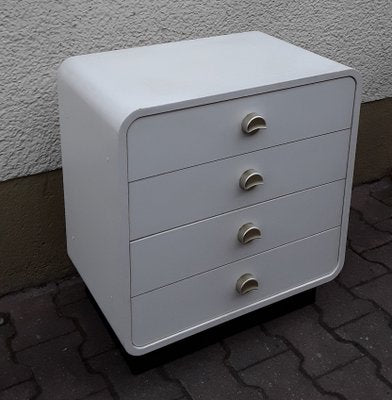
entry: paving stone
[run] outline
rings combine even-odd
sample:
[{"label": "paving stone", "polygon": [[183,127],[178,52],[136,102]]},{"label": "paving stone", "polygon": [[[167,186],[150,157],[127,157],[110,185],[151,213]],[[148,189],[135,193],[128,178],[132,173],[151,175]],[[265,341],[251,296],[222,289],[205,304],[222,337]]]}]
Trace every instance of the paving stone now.
[{"label": "paving stone", "polygon": [[18,361],[32,368],[37,381],[42,390],[39,400],[70,400],[83,398],[102,389],[106,388],[105,382],[99,374],[89,374],[78,353],[78,348],[82,342],[82,338],[78,332],[74,332],[67,335],[57,338],[22,351],[17,354]]},{"label": "paving stone", "polygon": [[18,292],[14,292],[0,297],[0,312],[9,314],[12,306],[13,308],[16,304],[20,304],[24,302],[33,302],[33,300],[42,296],[49,295],[53,297],[56,295],[58,289],[56,283],[52,282],[43,286],[30,288],[25,289]]},{"label": "paving stone", "polygon": [[392,197],[391,190],[389,187],[388,189],[374,194],[373,197],[380,201],[389,207],[391,207],[392,205]]},{"label": "paving stone", "polygon": [[213,345],[192,354],[172,362],[165,367],[171,377],[180,380],[191,396],[193,400],[244,400],[263,399],[264,397],[261,391],[256,388],[248,387],[241,384],[234,377],[224,363],[225,353],[221,346],[217,345]]},{"label": "paving stone", "polygon": [[335,282],[333,281],[323,285],[317,289],[316,303],[322,312],[322,319],[328,326],[333,328],[373,311],[375,308],[371,302],[364,300],[355,298],[349,291],[343,288]]},{"label": "paving stone", "polygon": [[266,328],[270,333],[282,336],[288,340],[304,358],[303,367],[310,376],[318,376],[327,372],[360,356],[359,351],[352,345],[339,342],[326,330],[319,324],[318,319],[319,315],[314,309],[309,306],[289,314],[281,318],[276,319],[265,324]]},{"label": "paving stone", "polygon": [[10,386],[26,380],[32,378],[32,373],[31,369],[25,366],[18,364],[14,359],[10,351],[8,343],[7,343],[14,333],[14,329],[8,321],[6,315],[1,317],[5,319],[5,323],[0,327],[0,390],[4,389]]},{"label": "paving stone", "polygon": [[235,369],[239,370],[247,367],[279,353],[287,349],[286,345],[278,338],[269,336],[262,332],[259,327],[254,327],[256,328],[249,329],[234,335],[228,338],[224,341],[230,350],[229,362]]},{"label": "paving stone", "polygon": [[345,326],[338,329],[337,332],[340,336],[347,340],[353,341],[359,344],[377,359],[381,364],[381,372],[392,384],[392,330],[390,324],[390,318],[384,313],[380,311],[371,314]]},{"label": "paving stone", "polygon": [[365,357],[363,357],[346,366],[323,377],[318,380],[319,384],[327,391],[338,393],[342,395],[347,399],[364,400],[386,400],[392,398],[392,389],[388,386],[376,376],[376,366],[369,360]]},{"label": "paving stone", "polygon": [[386,177],[378,181],[370,190],[371,196],[375,198],[380,201],[386,205],[391,207],[392,205],[392,181],[390,177]]},{"label": "paving stone", "polygon": [[118,396],[120,400],[154,400],[177,399],[183,395],[181,387],[172,381],[163,378],[159,372],[155,369],[146,372],[138,375],[133,375],[125,361],[118,350],[113,350],[93,358],[88,361],[89,364],[94,370],[104,374],[111,383],[113,388]]},{"label": "paving stone", "polygon": [[107,329],[103,323],[99,315],[89,300],[86,298],[78,302],[59,308],[64,316],[75,318],[86,334],[86,339],[81,348],[81,353],[83,358],[88,358],[113,348],[116,347]]},{"label": "paving stone", "polygon": [[369,195],[371,189],[370,185],[362,185],[354,188],[352,194],[351,207],[356,210],[360,212],[363,217],[368,223],[373,224],[381,221],[391,217],[392,215],[392,208],[384,204],[380,201]]},{"label": "paving stone", "polygon": [[359,286],[352,289],[354,293],[363,298],[366,299],[372,300],[385,310],[392,315],[392,274],[388,274],[380,277],[368,283]]},{"label": "paving stone", "polygon": [[368,196],[370,196],[370,192],[372,187],[370,183],[365,183],[365,184],[354,186],[352,190],[352,197],[351,202],[362,203],[365,201]]},{"label": "paving stone", "polygon": [[389,270],[392,270],[392,243],[391,243],[384,245],[375,249],[364,252],[363,255],[365,257],[369,260],[373,262],[376,262],[381,263],[389,268]]},{"label": "paving stone", "polygon": [[337,279],[341,283],[347,287],[350,288],[356,285],[366,282],[379,276],[387,272],[387,269],[380,264],[368,261],[363,258],[350,249],[347,249],[345,263],[343,268]]},{"label": "paving stone", "polygon": [[370,191],[372,193],[376,192],[377,191],[382,190],[391,186],[392,184],[392,176],[385,176],[385,177],[367,184],[365,185],[369,185]]},{"label": "paving stone", "polygon": [[113,397],[108,390],[105,389],[105,390],[88,396],[81,400],[113,400]]},{"label": "paving stone", "polygon": [[58,306],[62,306],[76,302],[77,302],[87,297],[86,289],[85,285],[80,277],[74,277],[63,281],[58,284],[58,292],[56,296],[56,303]]},{"label": "paving stone", "polygon": [[300,371],[300,359],[290,351],[288,351],[263,362],[255,365],[241,372],[240,376],[246,384],[259,387],[265,392],[269,400],[326,400],[335,399],[336,397],[320,393],[310,380]]},{"label": "paving stone", "polygon": [[55,292],[41,291],[30,291],[19,296],[11,296],[0,301],[0,311],[5,310],[9,313],[16,329],[17,334],[12,341],[12,347],[14,351],[19,351],[28,347],[33,346],[52,338],[60,336],[75,330],[74,324],[69,320],[58,316],[52,297]]},{"label": "paving stone", "polygon": [[358,214],[353,211],[350,215],[349,228],[348,233],[348,237],[351,247],[356,251],[360,253],[366,250],[374,248],[383,245],[392,240],[392,234],[388,232],[383,232],[376,229],[371,226],[362,220]]},{"label": "paving stone", "polygon": [[376,229],[383,231],[386,231],[392,233],[392,218],[391,218],[384,221],[378,223],[374,225]]},{"label": "paving stone", "polygon": [[0,400],[22,400],[33,399],[39,393],[39,389],[33,381],[28,381],[23,383],[22,383],[0,392]]}]

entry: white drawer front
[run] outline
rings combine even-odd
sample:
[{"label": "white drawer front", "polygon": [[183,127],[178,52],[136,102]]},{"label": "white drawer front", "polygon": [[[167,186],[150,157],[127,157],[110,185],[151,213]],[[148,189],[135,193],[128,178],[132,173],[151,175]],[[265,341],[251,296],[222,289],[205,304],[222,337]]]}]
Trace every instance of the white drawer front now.
[{"label": "white drawer front", "polygon": [[[317,233],[340,225],[344,193],[345,181],[341,180],[323,186],[286,196],[206,220],[142,239],[130,243],[131,265],[131,292],[134,296],[220,266]],[[241,244],[237,237],[239,228],[250,222],[261,228],[262,232],[262,238],[246,244]]]},{"label": "white drawer front", "polygon": [[[337,266],[340,229],[336,228],[328,231],[237,262],[137,297],[132,299],[132,341],[137,346],[144,346],[229,313],[234,317],[246,311],[261,307],[263,300],[275,295],[285,292],[326,275],[332,273]],[[251,274],[259,281],[259,289],[243,295],[238,294],[236,290],[236,283],[239,277],[247,272]],[[219,319],[214,324],[219,324]]]},{"label": "white drawer front", "polygon": [[[142,117],[133,122],[128,132],[128,177],[130,181],[203,163],[309,137],[350,128],[355,84],[352,78],[347,77],[319,83],[197,107]],[[245,135],[241,129],[241,123],[244,117],[253,111],[265,119],[267,127],[252,135]]]},{"label": "white drawer front", "polygon": [[[202,165],[130,183],[129,192],[130,217],[131,221],[130,236],[133,240],[189,223],[200,220],[297,191],[345,178],[350,136],[348,130],[262,150],[249,154]],[[247,191],[240,189],[239,180],[242,174],[249,169],[257,170],[264,177],[264,184]]]}]

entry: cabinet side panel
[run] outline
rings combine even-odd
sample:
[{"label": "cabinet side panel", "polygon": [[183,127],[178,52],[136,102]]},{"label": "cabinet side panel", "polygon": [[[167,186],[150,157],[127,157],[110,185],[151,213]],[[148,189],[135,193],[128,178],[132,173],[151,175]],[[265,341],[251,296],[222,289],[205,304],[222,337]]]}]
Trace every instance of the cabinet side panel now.
[{"label": "cabinet side panel", "polygon": [[350,139],[350,145],[347,164],[346,184],[341,225],[341,233],[338,265],[334,273],[330,275],[330,280],[334,279],[340,272],[344,264],[345,259],[347,238],[350,209],[353,180],[355,158],[357,141],[358,128],[362,91],[362,79],[359,73],[354,69],[349,70],[347,75],[353,79],[355,83],[355,90],[353,103]]},{"label": "cabinet side panel", "polygon": [[96,112],[86,96],[79,93],[78,81],[74,74],[60,71],[58,82],[60,113],[61,138],[68,254],[106,317],[124,346],[128,350],[130,342],[130,281],[128,211],[128,201],[126,167],[126,152],[125,139],[111,128],[101,115]]}]

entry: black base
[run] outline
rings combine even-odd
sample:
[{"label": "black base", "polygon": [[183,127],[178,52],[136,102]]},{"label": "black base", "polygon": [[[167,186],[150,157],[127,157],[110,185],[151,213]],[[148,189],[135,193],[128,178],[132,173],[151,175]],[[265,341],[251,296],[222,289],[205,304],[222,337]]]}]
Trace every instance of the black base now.
[{"label": "black base", "polygon": [[91,294],[88,292],[91,300],[105,324],[113,339],[122,353],[133,374],[138,374],[188,354],[190,354],[202,348],[215,343],[234,334],[281,316],[315,302],[316,288],[298,294],[270,305],[214,327],[144,355],[140,356],[132,356],[127,353],[119,341],[97,305]]}]

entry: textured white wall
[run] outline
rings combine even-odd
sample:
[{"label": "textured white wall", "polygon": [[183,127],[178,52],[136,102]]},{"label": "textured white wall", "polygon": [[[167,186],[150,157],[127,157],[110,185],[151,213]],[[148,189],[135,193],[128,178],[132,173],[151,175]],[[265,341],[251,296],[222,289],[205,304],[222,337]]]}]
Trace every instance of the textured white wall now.
[{"label": "textured white wall", "polygon": [[62,60],[68,56],[148,44],[251,30],[263,31],[358,69],[364,76],[364,102],[392,96],[392,40],[391,33],[392,9],[391,0],[288,0],[284,1],[258,0],[205,0],[201,1],[181,0],[131,1],[81,0],[3,0],[0,9],[0,79],[1,83],[0,180],[37,173],[58,168],[61,164],[55,80],[56,70]]}]

